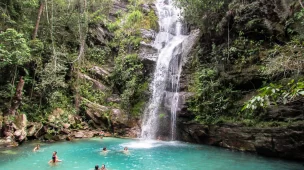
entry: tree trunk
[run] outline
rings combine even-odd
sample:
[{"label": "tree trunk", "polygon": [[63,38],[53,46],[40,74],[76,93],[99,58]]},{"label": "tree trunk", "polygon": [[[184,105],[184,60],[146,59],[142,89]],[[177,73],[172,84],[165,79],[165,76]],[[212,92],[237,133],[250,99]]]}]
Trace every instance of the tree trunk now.
[{"label": "tree trunk", "polygon": [[44,2],[42,1],[40,1],[40,6],[37,19],[35,28],[32,39],[34,40],[36,38],[38,31],[40,21],[42,12],[43,12],[44,6]]},{"label": "tree trunk", "polygon": [[19,82],[17,86],[15,95],[12,102],[11,107],[9,110],[9,115],[11,115],[15,116],[18,108],[19,108],[20,105],[22,100],[22,92],[24,85],[25,82],[24,81],[22,76],[21,75]]}]

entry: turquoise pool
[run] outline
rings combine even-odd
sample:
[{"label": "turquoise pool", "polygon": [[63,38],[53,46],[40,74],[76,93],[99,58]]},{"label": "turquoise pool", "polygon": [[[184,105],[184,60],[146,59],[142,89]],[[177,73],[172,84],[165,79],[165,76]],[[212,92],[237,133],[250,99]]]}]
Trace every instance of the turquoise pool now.
[{"label": "turquoise pool", "polygon": [[[86,140],[79,140],[71,142],[63,142],[48,144],[41,144],[41,149],[37,152],[31,152],[35,145],[33,142],[24,144],[20,147],[7,151],[0,151],[0,170],[78,170],[93,170],[95,165],[105,164],[108,170],[303,170],[304,166],[300,163],[292,162],[276,159],[266,158],[252,154],[233,151],[214,147],[191,144],[179,142],[173,142],[143,141],[132,139],[104,138],[105,139],[94,138]],[[53,151],[57,151],[59,159],[64,160],[55,166],[51,166],[47,163],[51,158]],[[121,152],[125,146],[129,147],[130,152],[129,156]],[[101,147],[107,147],[110,151],[106,154],[100,154]]]}]

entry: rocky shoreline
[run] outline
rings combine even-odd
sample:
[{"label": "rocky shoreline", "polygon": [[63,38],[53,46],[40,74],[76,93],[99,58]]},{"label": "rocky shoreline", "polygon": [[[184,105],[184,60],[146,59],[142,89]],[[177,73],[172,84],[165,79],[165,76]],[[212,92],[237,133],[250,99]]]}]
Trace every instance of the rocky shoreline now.
[{"label": "rocky shoreline", "polygon": [[[137,133],[139,128],[136,120],[125,118],[127,117],[122,116],[120,112],[113,109],[115,112],[111,113],[109,117],[105,120],[100,117],[101,114],[88,109],[89,110],[86,116],[91,121],[86,122],[83,118],[77,115],[66,115],[63,110],[57,107],[48,117],[48,119],[40,122],[29,122],[25,114],[17,115],[13,121],[9,121],[8,117],[4,117],[3,122],[4,126],[1,126],[0,130],[2,138],[0,138],[0,148],[15,147],[21,144],[25,141],[30,140],[39,140],[43,142],[53,142],[65,140],[70,141],[74,139],[89,138],[98,136],[111,137],[113,136],[118,137],[129,137],[136,138],[138,134]],[[102,124],[95,125],[100,122]],[[0,122],[2,125],[2,120]]]},{"label": "rocky shoreline", "polygon": [[239,124],[204,125],[195,123],[188,123],[179,124],[180,133],[179,135],[179,139],[184,141],[196,143],[222,147],[240,151],[252,152],[256,153],[260,155],[272,157],[279,157],[285,159],[295,160],[304,161],[304,122],[303,122],[286,127],[271,127],[267,128],[251,127],[247,127],[243,125]]},{"label": "rocky shoreline", "polygon": [[[192,122],[179,122],[178,127],[178,140],[188,142],[221,147],[240,151],[256,153],[263,156],[276,157],[292,160],[303,161],[304,159],[304,122],[298,122],[300,123],[284,127],[248,127],[241,124],[225,123],[217,125],[205,125]],[[27,140],[39,140],[43,142],[53,142],[66,140],[71,141],[75,139],[90,138],[100,136],[102,131],[104,137],[127,137],[136,138],[135,134],[129,134],[121,135],[117,133],[109,132],[98,129],[94,129],[86,125],[86,123],[79,123],[83,125],[83,127],[78,129],[74,129],[70,126],[66,125],[59,127],[51,123],[44,123],[46,124],[30,122],[26,124],[26,128],[18,128],[20,124],[13,125],[14,129],[13,136],[9,136],[5,138],[0,139],[0,149],[15,147]],[[56,134],[55,132],[50,130],[56,130]]]}]

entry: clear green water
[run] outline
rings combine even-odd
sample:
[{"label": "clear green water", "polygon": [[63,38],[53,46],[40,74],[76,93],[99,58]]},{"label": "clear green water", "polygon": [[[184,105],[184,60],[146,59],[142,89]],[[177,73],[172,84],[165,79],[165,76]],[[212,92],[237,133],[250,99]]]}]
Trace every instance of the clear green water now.
[{"label": "clear green water", "polygon": [[[64,142],[49,144],[41,144],[41,150],[37,152],[31,152],[36,143],[28,143],[6,152],[0,151],[0,170],[69,170],[73,169],[78,170],[92,170],[96,164],[100,165],[105,164],[108,170],[187,170],[275,170],[303,170],[304,166],[300,163],[285,161],[277,159],[266,158],[252,154],[232,151],[214,147],[190,144],[178,142],[142,142],[138,140],[127,139],[107,138],[101,139],[96,138],[87,140],[80,140],[72,142]],[[51,158],[53,151],[57,151],[59,159],[64,160],[55,166],[51,166],[47,163]],[[124,146],[128,146],[130,151],[130,155],[126,155],[120,152]],[[101,154],[99,152],[104,145],[110,150],[107,155]]]}]

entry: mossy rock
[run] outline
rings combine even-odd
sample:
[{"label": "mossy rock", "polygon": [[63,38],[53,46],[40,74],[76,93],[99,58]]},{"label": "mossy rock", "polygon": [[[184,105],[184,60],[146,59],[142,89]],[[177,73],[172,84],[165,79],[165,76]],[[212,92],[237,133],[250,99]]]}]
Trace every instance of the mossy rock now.
[{"label": "mossy rock", "polygon": [[55,135],[51,134],[48,133],[44,135],[44,139],[46,140],[50,140],[48,141],[53,140],[54,136]]},{"label": "mossy rock", "polygon": [[3,154],[12,155],[16,155],[18,153],[16,151],[8,150],[4,150],[6,151],[1,151],[0,153]]}]

